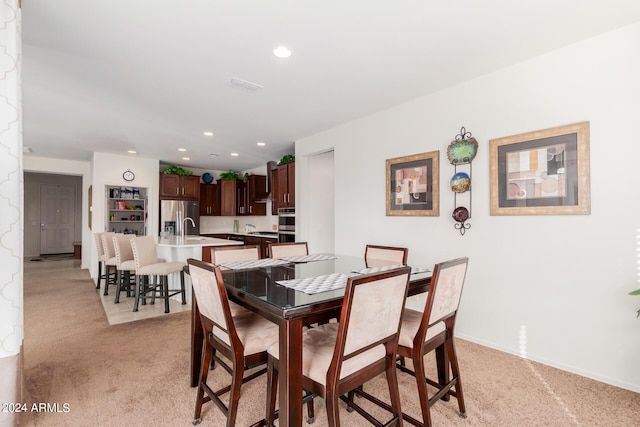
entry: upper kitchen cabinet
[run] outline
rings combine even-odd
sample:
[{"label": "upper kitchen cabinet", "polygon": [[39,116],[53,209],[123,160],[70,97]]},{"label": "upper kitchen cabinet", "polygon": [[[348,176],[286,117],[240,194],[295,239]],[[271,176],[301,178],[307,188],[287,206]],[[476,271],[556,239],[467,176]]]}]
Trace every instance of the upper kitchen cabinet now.
[{"label": "upper kitchen cabinet", "polygon": [[221,201],[221,216],[236,216],[240,215],[239,210],[239,193],[241,189],[240,186],[243,181],[236,179],[225,179],[219,181],[220,185]]},{"label": "upper kitchen cabinet", "polygon": [[266,205],[265,200],[267,196],[266,181],[266,176],[262,175],[251,175],[247,178],[245,195],[246,199],[244,215],[262,216],[266,215]]},{"label": "upper kitchen cabinet", "polygon": [[295,207],[295,162],[290,162],[288,163],[278,165],[276,174],[274,176],[274,182],[277,181],[272,191],[272,200],[277,200],[277,208],[288,207]]},{"label": "upper kitchen cabinet", "polygon": [[194,200],[198,200],[200,195],[200,176],[169,174],[160,173],[160,199]]},{"label": "upper kitchen cabinet", "polygon": [[206,184],[202,183],[200,186],[200,216],[221,216],[221,193],[219,184]]},{"label": "upper kitchen cabinet", "polygon": [[262,216],[266,215],[266,205],[264,201],[266,190],[266,176],[262,175],[249,175],[246,182],[239,179],[224,180],[220,180],[221,216],[240,216],[245,215]]}]

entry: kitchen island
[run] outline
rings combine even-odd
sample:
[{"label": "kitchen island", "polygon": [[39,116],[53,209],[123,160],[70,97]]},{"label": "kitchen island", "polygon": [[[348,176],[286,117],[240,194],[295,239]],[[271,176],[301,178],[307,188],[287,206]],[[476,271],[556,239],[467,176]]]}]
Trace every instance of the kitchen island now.
[{"label": "kitchen island", "polygon": [[[200,260],[210,261],[210,251],[212,247],[243,245],[242,241],[231,240],[201,236],[187,236],[183,239],[179,237],[172,236],[168,238],[157,237],[156,240],[157,257],[163,259],[168,262],[179,262],[187,264],[187,259],[192,258]],[[187,276],[185,282],[187,303],[191,304],[192,293],[191,290],[191,282]],[[173,277],[169,276],[169,289],[178,289],[180,285],[178,277]],[[173,299],[181,299],[180,294],[173,297]]]}]

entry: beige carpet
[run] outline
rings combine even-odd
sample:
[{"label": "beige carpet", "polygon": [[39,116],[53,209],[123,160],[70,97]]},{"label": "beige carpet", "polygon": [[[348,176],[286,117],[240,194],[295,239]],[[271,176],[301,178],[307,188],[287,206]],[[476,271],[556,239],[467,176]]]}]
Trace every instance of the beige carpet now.
[{"label": "beige carpet", "polygon": [[[47,263],[25,263],[25,400],[30,410],[32,403],[58,404],[60,412],[28,412],[20,419],[23,426],[189,426],[193,416],[195,390],[189,386],[189,313],[180,313],[113,326],[108,324],[97,293],[87,271],[77,268],[77,263],[60,261]],[[640,412],[640,395],[458,339],[457,346],[459,353],[468,419],[458,418],[456,401],[440,402],[431,410],[434,426],[637,426]],[[243,387],[237,426],[246,426],[263,417],[265,376]],[[420,413],[413,378],[399,372],[403,410],[414,415]],[[220,411],[209,403],[203,411],[202,426],[222,426],[226,422]],[[363,426],[368,425],[358,414],[342,411],[341,418],[343,426]],[[365,385],[366,390],[385,397],[386,386],[383,377]],[[316,399],[316,427],[327,426],[322,400]],[[215,369],[210,377],[228,381],[228,376],[220,369]]]}]

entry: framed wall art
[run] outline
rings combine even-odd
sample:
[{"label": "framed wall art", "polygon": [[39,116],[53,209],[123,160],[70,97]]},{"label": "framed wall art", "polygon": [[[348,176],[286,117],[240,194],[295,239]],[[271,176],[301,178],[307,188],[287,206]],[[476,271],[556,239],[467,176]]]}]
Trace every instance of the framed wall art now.
[{"label": "framed wall art", "polygon": [[490,215],[581,215],[590,214],[590,176],[589,121],[564,126],[490,140]]},{"label": "framed wall art", "polygon": [[439,151],[429,152],[386,160],[386,216],[439,216]]}]

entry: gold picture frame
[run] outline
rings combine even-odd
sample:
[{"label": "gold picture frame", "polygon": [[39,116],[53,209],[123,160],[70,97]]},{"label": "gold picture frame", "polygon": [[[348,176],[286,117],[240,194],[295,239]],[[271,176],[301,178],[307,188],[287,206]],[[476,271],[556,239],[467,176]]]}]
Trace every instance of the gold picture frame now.
[{"label": "gold picture frame", "polygon": [[590,125],[588,121],[490,140],[490,215],[587,215],[591,213],[590,182]]},{"label": "gold picture frame", "polygon": [[395,158],[386,160],[386,216],[439,216],[439,150],[425,153]]}]

